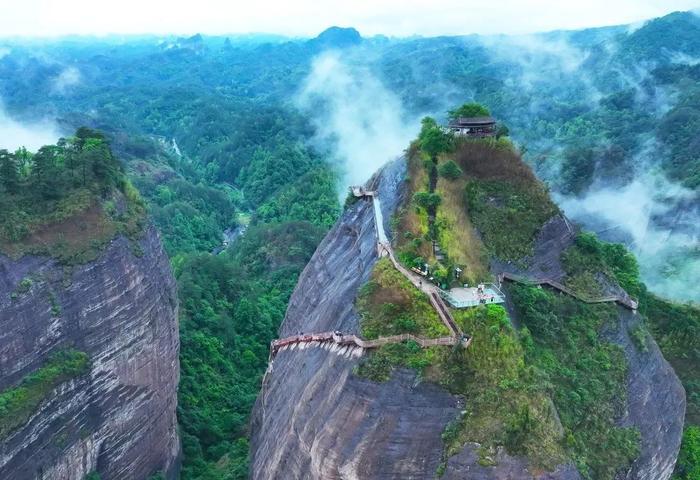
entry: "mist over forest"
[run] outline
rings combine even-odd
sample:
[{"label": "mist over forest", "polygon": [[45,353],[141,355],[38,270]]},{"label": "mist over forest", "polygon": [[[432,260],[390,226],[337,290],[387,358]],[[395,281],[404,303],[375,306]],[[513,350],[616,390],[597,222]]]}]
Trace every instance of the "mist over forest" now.
[{"label": "mist over forest", "polygon": [[[623,244],[635,254],[646,289],[662,298],[679,301],[678,312],[700,301],[700,37],[700,16],[692,12],[679,12],[638,24],[526,35],[480,35],[396,38],[379,35],[364,38],[353,28],[332,27],[313,38],[288,38],[278,35],[86,37],[24,40],[0,38],[0,147],[22,158],[46,145],[58,151],[80,126],[100,131],[140,196],[160,234],[177,282],[180,307],[181,373],[178,402],[178,419],[184,454],[182,479],[247,479],[250,416],[269,357],[269,344],[276,337],[297,280],[318,245],[349,203],[348,187],[366,182],[382,165],[402,156],[421,131],[421,120],[428,115],[444,126],[450,109],[472,101],[484,106],[509,133],[509,138],[567,216],[603,240]],[[700,383],[685,383],[690,404],[700,402]]]},{"label": "mist over forest", "polygon": [[[218,122],[218,108],[239,108],[241,103],[279,107],[279,122],[288,115],[305,115],[313,132],[305,142],[339,169],[338,191],[371,175],[379,165],[399,155],[416,133],[417,120],[426,114],[445,119],[447,108],[469,100],[487,105],[498,120],[506,124],[540,177],[547,182],[568,214],[606,239],[623,242],[638,255],[645,279],[652,290],[670,298],[698,300],[699,291],[681,287],[699,276],[698,211],[697,108],[700,47],[697,15],[677,12],[646,24],[519,36],[479,36],[397,39],[382,37],[361,38],[354,30],[332,29],[315,39],[267,42],[267,38],[192,37],[140,38],[118,44],[104,41],[61,41],[26,45],[7,42],[2,51],[3,146],[36,148],[83,121],[97,127],[175,138],[187,156],[206,164],[231,162],[230,152],[198,152],[194,132],[181,120],[169,119],[167,110],[180,108],[194,90],[207,93],[196,102],[207,102],[210,116],[204,122]],[[236,168],[214,178],[235,184]],[[216,107],[210,103],[221,95],[236,106]],[[133,67],[136,58],[149,61],[145,69]],[[237,134],[221,131],[223,145]],[[233,161],[245,165],[248,153]],[[132,96],[133,100],[118,98],[118,92]],[[219,129],[228,130],[237,124],[218,125]],[[161,87],[174,86],[166,95]]]}]

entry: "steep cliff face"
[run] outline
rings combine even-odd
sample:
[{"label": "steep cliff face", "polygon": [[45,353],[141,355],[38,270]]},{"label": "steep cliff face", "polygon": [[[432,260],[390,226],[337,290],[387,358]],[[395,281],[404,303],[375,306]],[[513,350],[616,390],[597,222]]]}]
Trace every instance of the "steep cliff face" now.
[{"label": "steep cliff face", "polygon": [[177,476],[179,449],[175,408],[179,370],[176,286],[156,231],[151,226],[137,243],[118,236],[95,261],[69,269],[48,258],[28,256],[15,260],[0,255],[0,390],[13,386],[44,365],[53,353],[70,348],[88,354],[90,363],[89,371],[61,384],[43,399],[26,423],[10,432],[0,443],[0,478],[78,480],[94,470],[104,479],[144,479],[159,470],[171,479]]},{"label": "steep cliff face", "polygon": [[619,345],[624,351],[628,364],[628,376],[627,391],[628,407],[620,423],[626,426],[634,426],[639,429],[641,440],[641,453],[625,477],[626,480],[641,480],[668,479],[672,475],[680,447],[686,407],[686,398],[684,388],[670,364],[665,360],[656,342],[650,337],[646,339],[646,351],[640,349],[630,337],[630,333],[643,322],[639,315],[619,308],[619,327],[605,334],[612,343]]},{"label": "steep cliff face", "polygon": [[[252,479],[301,478],[346,479],[435,478],[445,449],[441,436],[447,424],[458,418],[464,406],[461,400],[433,384],[419,381],[412,371],[398,369],[387,383],[370,382],[352,374],[362,353],[358,350],[312,346],[282,350],[276,357],[266,377],[253,415],[251,473]],[[280,336],[336,330],[359,332],[359,318],[353,306],[359,287],[367,281],[377,258],[371,204],[363,199],[351,206],[324,240],[301,276],[280,331]],[[628,364],[628,404],[619,424],[638,427],[641,438],[641,453],[624,477],[630,479],[669,479],[678,451],[685,407],[682,386],[650,337],[647,352],[639,351],[630,339],[629,330],[640,320],[639,316],[619,307],[619,322],[603,334],[623,348]],[[561,465],[551,472],[533,469],[526,458],[510,455],[500,447],[489,464],[481,461],[478,444],[469,443],[445,462],[441,478],[573,480],[583,478],[572,464]],[[562,252],[573,243],[574,232],[563,216],[557,216],[542,229],[526,273],[558,279],[564,275],[559,259]],[[379,192],[386,227],[406,188],[404,161],[397,161],[387,166],[371,183]],[[492,263],[494,273],[506,270],[524,273],[512,265]]]},{"label": "steep cliff face", "polygon": [[[645,339],[646,346],[642,350],[632,339],[629,333],[642,324],[643,320],[639,313],[617,306],[617,323],[606,326],[602,334],[608,341],[621,347],[624,352],[628,367],[627,380],[627,407],[620,421],[620,425],[636,427],[640,434],[640,454],[623,478],[633,480],[667,479],[671,477],[680,447],[686,407],[685,391],[679,379],[671,366],[664,358],[656,342],[650,336]],[[549,278],[562,282],[566,274],[560,260],[563,252],[574,243],[575,230],[563,215],[558,215],[550,220],[541,230],[536,241],[533,256],[527,260],[526,266],[492,262],[491,269],[498,273],[505,271],[540,278]],[[619,285],[602,281],[603,293],[608,295],[629,296]],[[511,317],[515,317],[514,309],[510,307]]]},{"label": "steep cliff face", "polygon": [[[442,449],[441,434],[445,427],[458,413],[458,400],[434,385],[416,382],[415,374],[405,371],[395,374],[390,382],[379,384],[359,378],[351,373],[358,360],[357,351],[311,348],[282,351],[276,358],[266,378],[254,412],[251,469],[253,479],[284,478],[430,478],[438,466]],[[292,297],[280,334],[286,336],[300,331],[313,332],[340,330],[359,333],[359,319],[352,304],[358,289],[366,282],[377,259],[376,239],[371,201],[360,200],[350,207],[321,244],[303,273]],[[405,162],[397,161],[386,167],[373,183],[381,196],[386,230],[389,230],[388,220],[398,203],[405,175]]]}]

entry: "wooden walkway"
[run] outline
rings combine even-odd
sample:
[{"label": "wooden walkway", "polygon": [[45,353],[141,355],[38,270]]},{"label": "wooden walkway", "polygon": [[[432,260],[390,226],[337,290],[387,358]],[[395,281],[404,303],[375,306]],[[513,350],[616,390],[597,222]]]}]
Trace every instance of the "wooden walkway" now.
[{"label": "wooden walkway", "polygon": [[639,303],[628,296],[624,297],[620,296],[591,297],[577,293],[560,283],[549,279],[538,279],[505,272],[500,274],[498,278],[500,283],[505,280],[533,286],[538,286],[545,285],[575,298],[585,303],[591,304],[604,303],[616,303],[631,310],[636,311]]},{"label": "wooden walkway", "polygon": [[382,243],[380,246],[380,254],[385,253],[389,258],[396,269],[401,273],[418,289],[425,293],[428,297],[431,304],[438,314],[441,320],[449,330],[452,336],[459,337],[463,336],[461,330],[456,323],[447,306],[440,295],[436,286],[429,282],[424,282],[423,278],[405,268],[396,259],[391,245]]},{"label": "wooden walkway", "polygon": [[304,344],[309,345],[313,344],[322,345],[328,343],[332,343],[340,347],[358,347],[364,349],[371,349],[380,347],[384,345],[404,342],[407,341],[413,341],[425,348],[433,346],[453,346],[460,343],[460,339],[454,336],[434,338],[426,338],[420,337],[410,334],[403,334],[383,337],[372,340],[365,340],[353,334],[345,334],[341,332],[326,332],[322,333],[305,335],[304,334],[292,336],[282,339],[274,340],[271,345],[270,356],[271,361],[279,351],[298,345]]},{"label": "wooden walkway", "polygon": [[404,334],[382,337],[372,340],[365,340],[353,334],[346,334],[338,331],[312,334],[300,334],[272,341],[269,360],[272,361],[279,351],[299,345],[322,345],[331,343],[341,347],[358,347],[362,349],[371,349],[380,347],[384,345],[412,341],[424,348],[435,346],[450,346],[461,345],[467,348],[470,344],[472,339],[463,333],[455,321],[443,299],[439,294],[437,287],[428,282],[424,282],[422,278],[407,269],[397,261],[390,243],[387,239],[382,222],[381,207],[375,192],[367,190],[363,187],[351,187],[351,191],[354,196],[359,198],[368,197],[372,199],[373,203],[375,225],[378,252],[380,256],[388,256],[395,268],[401,273],[417,288],[426,294],[431,304],[450,333],[450,337],[424,338],[409,334]]},{"label": "wooden walkway", "polygon": [[[333,345],[342,349],[347,348],[371,349],[390,344],[413,341],[425,348],[433,346],[450,346],[461,345],[467,348],[473,339],[463,333],[455,321],[449,309],[440,295],[437,287],[401,265],[396,258],[392,247],[386,236],[382,222],[381,207],[376,192],[368,190],[363,187],[353,186],[350,191],[357,198],[372,198],[373,205],[378,254],[389,258],[395,268],[402,274],[418,289],[427,295],[431,304],[450,333],[450,336],[437,338],[424,338],[409,334],[404,334],[382,337],[372,340],[365,340],[353,334],[346,334],[340,331],[311,334],[301,334],[271,341],[269,369],[272,365],[272,361],[279,351],[299,346],[303,348],[308,345]],[[578,294],[562,284],[549,279],[538,279],[504,272],[499,275],[499,284],[506,280],[529,285],[545,285],[589,304],[613,302],[634,311],[638,306],[636,301],[627,296],[590,297]]]}]

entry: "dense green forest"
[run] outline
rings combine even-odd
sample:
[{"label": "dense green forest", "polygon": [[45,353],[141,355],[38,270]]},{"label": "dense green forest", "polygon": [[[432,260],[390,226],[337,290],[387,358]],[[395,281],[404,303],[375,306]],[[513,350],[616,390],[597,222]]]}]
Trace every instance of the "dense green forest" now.
[{"label": "dense green forest", "polygon": [[[697,235],[700,104],[700,20],[691,13],[677,13],[651,22],[634,31],[624,27],[550,33],[525,40],[506,37],[360,38],[348,30],[306,41],[264,37],[241,40],[197,35],[189,38],[75,39],[13,43],[0,59],[0,97],[7,114],[27,124],[51,117],[67,141],[35,151],[0,151],[2,190],[0,249],[18,255],[21,241],[46,234],[36,229],[46,220],[59,220],[99,202],[108,226],[100,235],[135,232],[142,227],[144,205],[160,231],[180,286],[182,367],[179,410],[184,450],[183,479],[230,479],[246,477],[248,418],[266,362],[268,342],[274,337],[299,272],[339,213],[338,188],[342,174],[333,161],[333,146],[318,144],[312,119],[300,113],[294,100],[309,73],[312,60],[327,47],[342,47],[345,63],[366,66],[402,102],[406,115],[430,113],[442,122],[450,106],[472,99],[488,106],[491,113],[505,124],[539,177],[558,195],[582,200],[602,184],[621,190],[646,173],[662,174],[686,189],[660,191],[665,209],[647,220],[674,235]],[[641,290],[651,330],[678,371],[689,394],[689,425],[698,425],[697,312],[691,306],[670,304]],[[697,247],[682,243],[659,264],[640,265],[652,288],[674,278],[686,282],[700,258]],[[679,466],[681,479],[697,478],[697,430],[689,426]],[[55,251],[64,261],[81,261],[93,254],[99,246],[70,243]],[[499,186],[486,183],[470,185],[471,201],[477,206]],[[247,225],[247,231],[219,255],[224,230],[240,231]],[[56,80],[68,68],[79,73],[75,83],[58,88]],[[441,241],[458,256],[458,244],[471,239],[442,237]],[[459,177],[457,164],[440,169],[440,178]],[[504,204],[504,217],[522,206]],[[475,219],[489,233],[488,217]],[[370,120],[348,118],[361,127]],[[683,290],[685,300],[698,293]],[[509,243],[492,248],[514,249]],[[449,199],[450,189],[437,193]]]},{"label": "dense green forest", "polygon": [[[304,131],[291,128],[277,135],[278,145],[266,146],[269,139],[265,131],[250,140],[258,144],[251,150],[250,159],[234,182],[218,183],[206,179],[210,170],[204,163],[167,154],[162,163],[144,162],[139,159],[127,164],[135,183],[143,193],[173,263],[180,293],[181,375],[178,412],[184,451],[182,479],[247,479],[248,421],[267,363],[269,343],[275,337],[297,278],[325,232],[335,220],[339,211],[336,173],[318,154],[303,145]],[[239,227],[241,217],[249,217],[249,229],[227,249],[217,255],[209,253],[222,244],[221,232],[228,227]]]},{"label": "dense green forest", "polygon": [[[248,138],[250,158],[230,182],[217,182],[206,159],[194,159],[177,155],[157,138],[130,136],[120,131],[105,134],[85,128],[51,146],[44,146],[34,153],[21,149],[16,152],[0,151],[0,174],[3,227],[0,247],[10,253],[40,252],[54,255],[66,262],[84,262],[99,252],[102,243],[117,233],[138,234],[144,223],[144,203],[159,229],[178,281],[180,298],[181,375],[178,410],[184,454],[182,479],[238,479],[247,477],[248,420],[267,363],[269,343],[275,336],[296,280],[326,230],[333,224],[339,212],[336,172],[323,157],[307,146],[308,131],[300,120],[279,126],[272,142],[266,130],[252,132]],[[45,241],[45,224],[73,226],[94,207],[115,227],[89,233],[76,227],[74,233],[88,244],[65,242],[65,231],[55,232],[57,241],[29,250],[33,236]],[[244,236],[218,255],[209,253],[222,248],[222,230],[239,227],[243,219],[249,226]],[[278,117],[294,119],[294,112],[279,110]]]}]

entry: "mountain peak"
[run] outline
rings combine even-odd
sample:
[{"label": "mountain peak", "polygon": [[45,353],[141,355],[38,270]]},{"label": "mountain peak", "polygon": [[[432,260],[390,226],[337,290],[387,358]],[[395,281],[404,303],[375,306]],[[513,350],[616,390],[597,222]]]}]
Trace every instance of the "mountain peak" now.
[{"label": "mountain peak", "polygon": [[349,27],[344,27],[332,26],[320,33],[314,40],[316,42],[329,47],[345,47],[358,44],[361,42],[362,38],[359,32],[355,28]]}]

